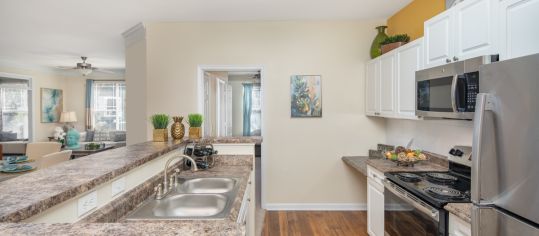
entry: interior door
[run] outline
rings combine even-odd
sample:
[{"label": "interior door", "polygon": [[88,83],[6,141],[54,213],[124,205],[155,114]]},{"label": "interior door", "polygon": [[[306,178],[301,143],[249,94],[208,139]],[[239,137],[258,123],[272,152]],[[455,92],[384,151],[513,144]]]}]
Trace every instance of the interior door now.
[{"label": "interior door", "polygon": [[396,73],[397,93],[396,97],[397,109],[397,116],[400,118],[416,118],[415,113],[416,92],[415,91],[415,72],[422,68],[422,61],[423,56],[422,51],[423,46],[422,43],[422,39],[418,39],[397,50],[396,59],[397,60],[396,67]]},{"label": "interior door", "polygon": [[496,40],[497,36],[496,31],[496,19],[495,10],[499,0],[468,0],[457,4],[454,9],[455,15],[455,34],[456,38],[455,53],[455,59],[462,60],[478,56],[493,54],[498,53],[496,49]]},{"label": "interior door", "polygon": [[424,40],[425,68],[429,68],[451,62],[453,51],[453,33],[454,31],[452,21],[452,15],[453,11],[448,10],[428,20],[424,24]]}]

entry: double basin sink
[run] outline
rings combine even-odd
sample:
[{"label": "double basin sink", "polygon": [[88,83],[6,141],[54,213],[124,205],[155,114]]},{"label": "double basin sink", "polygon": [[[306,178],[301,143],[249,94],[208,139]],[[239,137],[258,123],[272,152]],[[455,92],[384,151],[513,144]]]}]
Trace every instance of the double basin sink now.
[{"label": "double basin sink", "polygon": [[178,185],[170,190],[166,197],[160,200],[154,199],[153,195],[140,206],[127,216],[125,220],[168,220],[191,219],[218,219],[228,217],[234,200],[237,194],[238,188],[237,186],[238,182],[238,178],[218,177],[203,177],[201,178],[187,178],[179,179]]}]

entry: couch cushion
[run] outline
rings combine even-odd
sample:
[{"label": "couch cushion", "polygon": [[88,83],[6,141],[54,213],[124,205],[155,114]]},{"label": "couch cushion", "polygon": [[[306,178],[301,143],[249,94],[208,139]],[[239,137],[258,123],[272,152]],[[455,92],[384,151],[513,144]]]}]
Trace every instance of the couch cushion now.
[{"label": "couch cushion", "polygon": [[0,141],[16,141],[17,139],[17,134],[13,132],[9,131],[4,131],[0,132]]},{"label": "couch cushion", "polygon": [[112,131],[108,134],[110,135],[110,140],[114,142],[121,142],[126,141],[126,132],[124,131]]},{"label": "couch cushion", "polygon": [[93,139],[94,142],[110,141],[109,131],[95,131]]}]

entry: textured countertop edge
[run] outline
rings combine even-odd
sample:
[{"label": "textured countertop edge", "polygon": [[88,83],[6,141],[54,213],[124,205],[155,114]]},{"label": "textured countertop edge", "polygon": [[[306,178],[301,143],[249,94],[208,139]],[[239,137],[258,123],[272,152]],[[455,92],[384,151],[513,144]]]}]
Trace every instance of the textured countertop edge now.
[{"label": "textured countertop edge", "polygon": [[437,164],[432,162],[426,161],[417,163],[412,167],[397,166],[397,164],[391,161],[381,158],[376,159],[367,159],[366,164],[383,173],[390,172],[422,172],[426,171],[443,172],[448,171],[448,167]]},{"label": "textured countertop edge", "polygon": [[472,209],[473,203],[449,203],[443,208],[445,209],[449,212],[455,215],[459,218],[470,224],[471,224],[472,213]]},{"label": "textured countertop edge", "polygon": [[[141,220],[127,222],[120,219],[120,222],[114,223],[107,222],[103,223],[95,222],[90,222],[91,219],[85,218],[76,223],[57,223],[53,224],[39,223],[0,223],[0,234],[13,235],[119,235],[216,235],[244,235],[245,231],[245,225],[236,223],[238,215],[247,186],[254,159],[254,155],[219,155],[220,158],[237,157],[242,158],[246,157],[250,159],[248,162],[241,162],[233,161],[206,171],[193,172],[187,171],[182,172],[180,176],[189,177],[199,177],[225,176],[239,178],[240,182],[238,188],[238,192],[233,202],[233,206],[229,215],[227,218],[214,220],[157,220],[153,221]],[[100,218],[95,215],[91,218]],[[236,163],[242,163],[237,166]]]},{"label": "textured countertop edge", "polygon": [[[84,162],[94,160],[104,159],[110,162],[110,158],[107,159],[107,155],[116,156],[122,152],[140,152],[140,149],[157,149],[147,154],[145,153],[143,157],[138,156],[127,163],[115,168],[85,182],[70,186],[64,187],[60,190],[54,189],[55,192],[42,199],[36,200],[29,203],[25,199],[24,203],[10,202],[4,198],[0,203],[0,222],[18,222],[40,213],[50,208],[88,191],[121,175],[158,157],[176,149],[187,143],[187,140],[174,140],[166,142],[155,142],[149,141],[94,154],[71,161],[67,163],[81,162],[83,165],[78,165],[84,168]],[[60,173],[72,171],[72,169],[68,169],[62,170],[61,168],[73,167],[69,165],[59,166],[66,163],[62,163],[52,168],[40,170],[5,181],[0,184],[0,195],[8,195],[12,197],[27,194],[24,190],[17,194],[17,188],[11,186],[25,186],[18,184],[25,181],[31,182],[32,178],[36,176],[44,179],[50,172],[52,179]],[[220,142],[227,142],[228,137],[219,138]],[[234,143],[243,143],[236,138],[234,138]],[[211,138],[205,138],[202,140],[211,140]],[[246,143],[251,143],[247,139]],[[163,145],[163,147],[158,146]]]},{"label": "textured countertop edge", "polygon": [[373,158],[372,157],[366,156],[343,156],[341,159],[348,165],[366,176],[367,176],[367,166],[366,162],[369,158]]}]

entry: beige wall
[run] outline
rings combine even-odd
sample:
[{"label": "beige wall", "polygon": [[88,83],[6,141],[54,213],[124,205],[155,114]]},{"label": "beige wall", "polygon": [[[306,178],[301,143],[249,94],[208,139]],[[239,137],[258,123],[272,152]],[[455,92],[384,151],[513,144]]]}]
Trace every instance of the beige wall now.
[{"label": "beige wall", "polygon": [[146,39],[141,40],[126,46],[126,72],[125,76],[126,84],[126,113],[127,145],[129,145],[149,140],[148,135],[151,135],[149,123],[149,116],[147,112],[147,83],[146,44]]},{"label": "beige wall", "polygon": [[[184,115],[197,111],[197,65],[260,65],[264,67],[262,82],[263,97],[263,146],[265,198],[268,204],[364,204],[366,200],[366,186],[365,177],[355,172],[344,164],[340,157],[344,155],[366,155],[369,148],[374,148],[377,143],[385,141],[384,121],[380,119],[370,119],[364,115],[364,62],[369,59],[369,47],[376,32],[371,29],[385,21],[300,22],[222,23],[149,23],[146,28],[147,54],[147,84],[146,95],[147,107],[146,116],[158,112]],[[290,119],[290,76],[300,74],[322,74],[323,118]],[[132,97],[128,96],[128,110],[133,109]],[[137,139],[144,139],[144,133],[137,133]],[[132,117],[128,116],[128,124],[132,124]],[[146,123],[139,130],[150,126]],[[128,85],[128,94],[133,92]],[[132,60],[128,52],[127,61]],[[145,139],[150,139],[150,135],[146,135]],[[128,72],[127,81],[131,80]],[[134,134],[132,129],[127,133]]]}]

